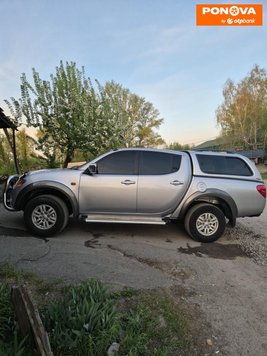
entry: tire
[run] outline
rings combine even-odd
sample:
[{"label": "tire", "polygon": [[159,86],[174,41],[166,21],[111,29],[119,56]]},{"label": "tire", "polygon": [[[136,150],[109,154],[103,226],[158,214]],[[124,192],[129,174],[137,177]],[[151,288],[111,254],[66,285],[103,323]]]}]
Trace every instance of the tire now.
[{"label": "tire", "polygon": [[66,205],[64,201],[56,196],[50,195],[42,195],[34,198],[28,202],[24,210],[24,218],[25,224],[30,232],[31,232],[35,235],[43,237],[49,237],[54,235],[62,231],[66,226],[68,222],[69,217],[69,213]]},{"label": "tire", "polygon": [[205,203],[194,205],[188,212],[187,212],[184,223],[185,228],[188,234],[195,240],[201,242],[213,242],[219,239],[223,234],[225,230],[226,222],[224,214],[221,209],[214,205]]}]

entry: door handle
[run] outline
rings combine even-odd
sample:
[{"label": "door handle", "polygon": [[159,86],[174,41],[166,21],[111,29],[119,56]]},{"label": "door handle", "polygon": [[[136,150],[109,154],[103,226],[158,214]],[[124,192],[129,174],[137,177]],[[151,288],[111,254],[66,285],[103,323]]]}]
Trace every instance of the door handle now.
[{"label": "door handle", "polygon": [[127,179],[127,180],[121,182],[121,184],[127,185],[131,185],[136,183],[137,182],[133,181]]},{"label": "door handle", "polygon": [[169,183],[175,186],[183,185],[184,183],[177,180],[175,180],[171,182]]}]

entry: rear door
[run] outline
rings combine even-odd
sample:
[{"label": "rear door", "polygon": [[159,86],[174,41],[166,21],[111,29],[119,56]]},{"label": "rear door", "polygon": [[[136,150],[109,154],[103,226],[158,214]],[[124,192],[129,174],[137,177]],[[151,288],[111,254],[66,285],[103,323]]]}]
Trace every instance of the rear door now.
[{"label": "rear door", "polygon": [[186,153],[173,153],[150,151],[140,151],[139,176],[137,195],[137,212],[147,214],[158,214],[163,215],[172,212],[177,206],[183,197],[190,183],[191,169],[189,158]]}]

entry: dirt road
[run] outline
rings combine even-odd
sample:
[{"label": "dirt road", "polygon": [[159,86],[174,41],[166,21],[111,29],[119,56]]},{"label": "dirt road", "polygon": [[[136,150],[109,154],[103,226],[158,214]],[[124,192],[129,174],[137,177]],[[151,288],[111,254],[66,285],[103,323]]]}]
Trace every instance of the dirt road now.
[{"label": "dirt road", "polygon": [[[210,355],[236,355],[265,356],[267,352],[267,268],[256,263],[245,254],[246,249],[242,244],[242,235],[254,246],[257,240],[266,245],[267,236],[259,237],[259,233],[266,233],[266,214],[259,218],[240,221],[235,229],[227,232],[225,236],[214,244],[200,244],[188,238],[181,225],[155,226],[96,224],[77,224],[71,223],[63,234],[53,239],[38,239],[31,236],[25,231],[21,213],[7,213],[0,205],[0,264],[9,263],[48,279],[62,278],[74,282],[92,277],[98,278],[105,283],[117,288],[129,287],[138,288],[149,288],[162,287],[167,288],[190,305],[194,305],[202,317],[210,324],[212,329]],[[247,235],[247,228],[256,230]],[[202,335],[201,328],[198,333]]]}]

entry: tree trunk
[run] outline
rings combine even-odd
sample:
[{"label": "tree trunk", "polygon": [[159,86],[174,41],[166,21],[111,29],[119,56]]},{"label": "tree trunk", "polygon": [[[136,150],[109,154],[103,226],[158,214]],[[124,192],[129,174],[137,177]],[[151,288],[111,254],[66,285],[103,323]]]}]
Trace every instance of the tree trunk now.
[{"label": "tree trunk", "polygon": [[67,168],[69,161],[70,163],[73,157],[74,151],[74,149],[73,148],[68,148],[67,151],[63,165],[63,168]]},{"label": "tree trunk", "polygon": [[13,142],[11,141],[7,128],[5,128],[3,129],[8,142],[13,154],[15,166],[17,174],[20,174],[20,170],[18,161],[16,152],[15,129],[12,129],[12,138]]}]

